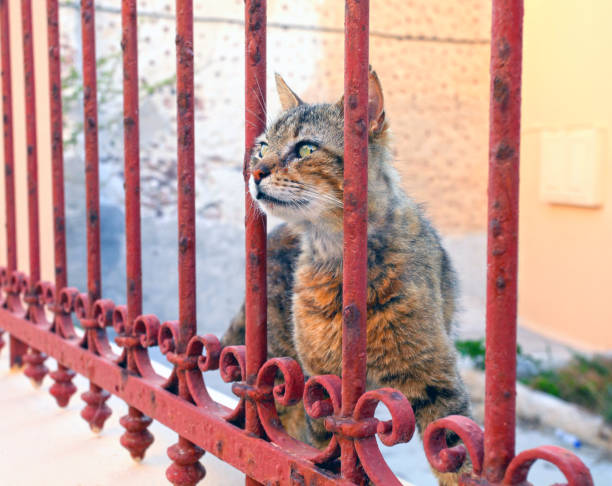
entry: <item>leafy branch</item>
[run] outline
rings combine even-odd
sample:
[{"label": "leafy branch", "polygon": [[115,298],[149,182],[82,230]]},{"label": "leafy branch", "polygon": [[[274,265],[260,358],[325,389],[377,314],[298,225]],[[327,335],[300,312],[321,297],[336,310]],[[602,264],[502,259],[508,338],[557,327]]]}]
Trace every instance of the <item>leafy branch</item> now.
[{"label": "leafy branch", "polygon": [[[123,90],[117,88],[120,78],[121,58],[121,52],[116,52],[100,58],[96,61],[97,73],[98,111],[104,121],[99,126],[99,131],[111,130],[119,125],[122,120],[121,110],[116,110],[116,104],[121,98]],[[83,86],[82,73],[73,65],[69,65],[62,77],[62,92],[63,110],[66,115],[64,121],[64,146],[69,148],[77,145],[83,132],[84,125],[82,120],[77,120],[77,112],[82,103],[83,95]],[[154,96],[167,87],[174,86],[177,75],[173,74],[152,83],[145,79],[140,79],[139,96],[142,101]],[[67,60],[63,59],[64,65]]]}]

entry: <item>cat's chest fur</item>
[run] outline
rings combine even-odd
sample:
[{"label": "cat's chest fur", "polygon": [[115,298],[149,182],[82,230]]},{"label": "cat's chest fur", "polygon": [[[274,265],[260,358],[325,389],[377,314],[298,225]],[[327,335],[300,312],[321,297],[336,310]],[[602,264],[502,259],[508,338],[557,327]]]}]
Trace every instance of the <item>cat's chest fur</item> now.
[{"label": "cat's chest fur", "polygon": [[294,339],[297,351],[306,373],[310,375],[327,374],[340,374],[341,365],[342,307],[342,271],[323,271],[313,265],[303,264],[297,267],[295,277],[292,309],[294,330]]},{"label": "cat's chest fur", "polygon": [[[385,223],[370,231],[368,238],[367,337],[367,357],[368,377],[373,383],[393,370],[421,367],[423,372],[429,372],[438,365],[446,367],[445,357],[449,355],[450,341],[448,333],[449,324],[453,311],[452,291],[446,288],[443,282],[451,280],[451,275],[436,237],[427,224],[414,213],[407,214],[398,208],[384,219]],[[332,232],[316,231],[309,227],[302,235],[301,251],[296,264],[292,306],[293,340],[300,361],[307,375],[341,374],[342,348],[342,235]]]},{"label": "cat's chest fur", "polygon": [[[342,344],[342,281],[341,244],[336,248],[337,254],[330,258],[326,248],[318,244],[314,245],[306,239],[296,266],[292,306],[293,334],[296,349],[302,365],[308,375],[341,374]],[[382,252],[368,248],[367,334],[368,365],[380,366],[381,357],[391,357],[398,348],[389,344],[406,342],[407,332],[418,333],[417,329],[407,321],[406,316],[412,312],[417,304],[414,299],[407,298],[404,274],[405,258],[398,258],[391,247]],[[422,294],[422,289],[415,289],[416,294]],[[322,256],[322,248],[326,254],[327,259]],[[410,350],[404,345],[404,351]]]}]

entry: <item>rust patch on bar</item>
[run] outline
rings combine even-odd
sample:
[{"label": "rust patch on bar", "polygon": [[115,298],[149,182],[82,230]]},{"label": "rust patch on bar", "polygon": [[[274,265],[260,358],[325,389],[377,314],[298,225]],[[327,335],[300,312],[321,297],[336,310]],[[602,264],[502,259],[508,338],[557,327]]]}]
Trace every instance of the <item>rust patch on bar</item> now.
[{"label": "rust patch on bar", "polygon": [[495,157],[499,162],[504,161],[513,157],[515,153],[514,149],[508,145],[504,140],[498,146],[496,152]]}]

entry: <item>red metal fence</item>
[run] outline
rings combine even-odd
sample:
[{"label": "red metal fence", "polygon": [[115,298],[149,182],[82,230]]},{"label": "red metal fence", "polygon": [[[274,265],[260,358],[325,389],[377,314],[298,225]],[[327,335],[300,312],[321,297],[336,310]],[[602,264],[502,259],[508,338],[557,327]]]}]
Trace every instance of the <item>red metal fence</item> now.
[{"label": "red metal fence", "polygon": [[[100,237],[94,0],[81,1],[84,89],[87,261],[87,293],[67,287],[58,8],[58,0],[47,0],[51,118],[55,268],[55,284],[40,281],[36,131],[31,10],[31,0],[22,0],[27,136],[28,207],[30,267],[28,276],[18,271],[17,262],[8,0],[0,0],[6,213],[7,267],[2,269],[2,302],[0,326],[9,333],[10,365],[25,366],[25,374],[40,383],[49,371],[44,364],[48,354],[60,363],[50,375],[54,382],[51,391],[59,406],[66,406],[76,389],[71,381],[76,371],[91,380],[82,415],[93,429],[101,429],[111,412],[105,403],[111,392],[129,404],[129,414],[120,420],[126,430],[120,441],[134,458],[142,458],[154,438],[147,428],[154,418],[177,432],[178,442],[169,448],[168,480],[176,485],[194,485],[206,474],[199,460],[206,450],[247,474],[247,484],[362,484],[366,474],[376,485],[400,484],[382,458],[375,437],[388,446],[410,440],[414,431],[414,418],[408,400],[392,389],[365,391],[367,186],[367,110],[369,1],[346,0],[346,19],[345,104],[345,173],[343,339],[343,378],[317,375],[305,383],[299,364],[288,358],[266,357],[266,219],[253,208],[246,188],[246,345],[222,348],[215,335],[196,336],[194,139],[193,0],[176,0],[176,29],[178,121],[179,320],[161,324],[154,315],[142,315],[139,162],[137,0],[122,0],[124,93],[127,307],[101,297]],[[424,434],[424,447],[432,467],[439,472],[457,471],[468,453],[474,470],[460,478],[460,484],[524,484],[531,464],[539,458],[556,464],[572,486],[593,485],[589,471],[577,457],[555,446],[538,447],[515,455],[516,264],[517,260],[519,137],[523,0],[493,0],[491,55],[491,110],[488,250],[486,399],[484,432],[466,417],[452,416],[433,422]],[[255,137],[264,130],[265,103],[266,56],[266,0],[245,0],[246,140],[244,177],[248,178],[248,156]],[[325,452],[288,437],[280,425],[274,404],[291,405],[301,400],[310,417],[326,417],[326,427],[335,434]],[[218,369],[241,401],[233,411],[210,399],[202,373]],[[168,378],[156,374],[149,359],[148,348],[158,346],[174,369]],[[379,401],[389,409],[392,419],[383,423],[372,416]],[[114,354],[105,328],[114,327],[122,354]],[[448,448],[445,431],[455,431],[465,444]],[[74,313],[85,332],[79,334],[71,321]],[[325,466],[339,457],[340,470]],[[274,383],[278,372],[285,378],[282,386]]]}]

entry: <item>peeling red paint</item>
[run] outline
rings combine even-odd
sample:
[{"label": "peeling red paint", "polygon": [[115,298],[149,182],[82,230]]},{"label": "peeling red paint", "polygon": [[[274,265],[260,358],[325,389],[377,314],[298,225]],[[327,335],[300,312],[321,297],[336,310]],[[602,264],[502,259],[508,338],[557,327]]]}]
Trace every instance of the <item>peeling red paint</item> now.
[{"label": "peeling red paint", "polygon": [[[246,219],[245,223],[246,235],[246,339],[246,374],[244,378],[249,385],[254,383],[259,369],[267,359],[267,292],[266,269],[266,216],[261,212],[256,210],[248,189],[249,167],[250,155],[254,141],[265,129],[266,111],[266,0],[245,0],[245,144],[244,167]],[[245,429],[254,436],[260,437],[264,435],[256,404],[253,400],[246,400],[245,415]],[[260,484],[248,476],[246,484],[252,486]]]},{"label": "peeling red paint", "polygon": [[508,464],[514,455],[516,356],[516,305],[517,283],[519,159],[523,0],[494,0],[492,12],[490,130],[488,258],[487,272],[486,384],[484,477],[492,482],[500,481]]}]

